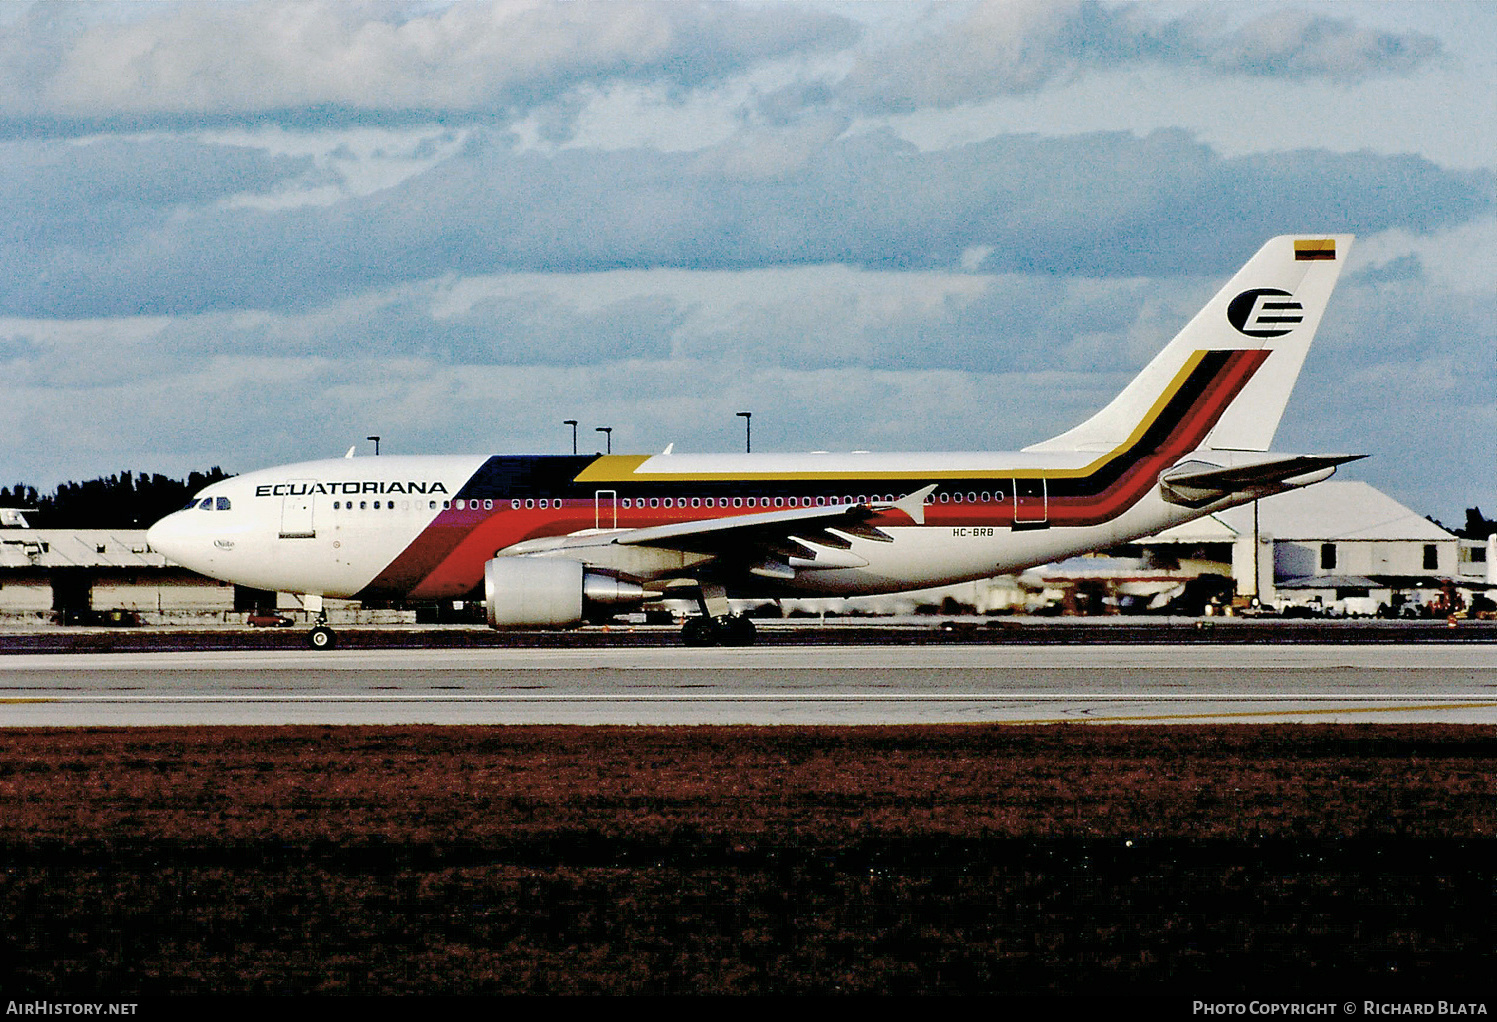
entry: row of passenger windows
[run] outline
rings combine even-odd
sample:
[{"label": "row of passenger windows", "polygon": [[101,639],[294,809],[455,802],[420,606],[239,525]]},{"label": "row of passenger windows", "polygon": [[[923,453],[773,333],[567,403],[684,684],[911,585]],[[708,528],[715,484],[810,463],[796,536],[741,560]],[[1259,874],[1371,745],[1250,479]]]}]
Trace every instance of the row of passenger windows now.
[{"label": "row of passenger windows", "polygon": [[[357,509],[362,510],[395,510],[397,505],[395,500],[375,501],[357,501]],[[355,510],[355,501],[335,501],[332,506],[334,510]],[[411,508],[411,501],[400,501],[401,509],[409,511]],[[435,510],[438,504],[434,499],[428,502],[428,510]],[[443,509],[450,507],[451,501],[442,501]],[[419,500],[415,505],[419,511]]]},{"label": "row of passenger windows", "polygon": [[[876,502],[893,502],[894,496],[813,497],[685,498],[620,498],[617,502],[620,509],[671,508],[765,508],[804,507]],[[511,499],[511,509],[561,507],[562,499]],[[474,500],[467,503],[475,510],[481,505],[486,510],[491,509],[494,502],[490,500],[479,501]],[[460,511],[464,506],[464,500],[456,500],[456,506]]]},{"label": "row of passenger windows", "polygon": [[[771,508],[823,506],[845,504],[893,503],[895,495],[875,495],[817,497],[679,498],[622,498],[617,502],[622,509],[651,508]],[[996,498],[1000,502],[1005,498],[1002,492],[971,492],[965,493],[939,494],[939,503],[986,502]],[[454,501],[445,500],[441,502],[442,509],[473,510],[492,510],[495,503],[493,499],[475,500],[458,499]],[[228,510],[232,507],[229,497],[195,498],[182,509]],[[511,499],[511,509],[561,508],[561,498]],[[358,510],[396,510],[396,502],[392,500],[357,501]],[[355,501],[333,501],[333,510],[355,510]],[[437,510],[437,502],[432,500],[428,502],[428,510]],[[400,501],[402,508],[410,511],[411,501]],[[927,503],[935,503],[937,498],[933,495],[927,498]]]},{"label": "row of passenger windows", "polygon": [[[897,499],[895,495],[874,495],[816,497],[680,498],[620,498],[617,505],[622,509],[645,508],[770,508],[828,506],[879,503],[892,503]],[[1002,491],[971,491],[964,493],[944,493],[928,496],[926,503],[950,503],[1003,501],[1005,496]],[[511,499],[511,509],[561,507],[561,499]],[[492,510],[493,500],[485,500],[480,503],[485,510]],[[465,502],[460,499],[455,502],[456,509],[464,510]],[[468,501],[468,506],[478,510],[480,501]]]}]

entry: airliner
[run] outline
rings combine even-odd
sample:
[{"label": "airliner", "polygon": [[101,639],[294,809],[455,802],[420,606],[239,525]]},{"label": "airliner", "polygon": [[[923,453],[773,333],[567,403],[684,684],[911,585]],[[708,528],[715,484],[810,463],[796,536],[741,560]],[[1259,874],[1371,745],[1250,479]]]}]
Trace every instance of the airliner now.
[{"label": "airliner", "polygon": [[319,460],[254,471],[212,484],[148,531],[149,546],[185,567],[220,580],[298,595],[317,620],[308,640],[315,649],[335,646],[323,601],[328,597],[400,602],[481,601],[493,628],[563,628],[603,619],[663,598],[687,597],[701,612],[686,619],[682,633],[686,645],[742,645],[755,639],[751,620],[732,613],[729,599],[864,595],[907,591],[990,577],[1121,544],[1247,501],[1320,481],[1359,455],[1271,453],[1271,441],[1352,242],[1351,235],[1286,235],[1271,239],[1113,400],[1085,422],[1053,438],[1010,453],[777,453],[537,456],[388,456]]}]

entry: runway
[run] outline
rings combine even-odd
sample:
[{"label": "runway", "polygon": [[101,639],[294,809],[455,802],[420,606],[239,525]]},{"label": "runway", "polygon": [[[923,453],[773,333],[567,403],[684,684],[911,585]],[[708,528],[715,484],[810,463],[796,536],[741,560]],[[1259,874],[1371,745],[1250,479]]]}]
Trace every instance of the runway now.
[{"label": "runway", "polygon": [[1497,645],[1453,644],[1245,646],[1241,645],[979,646],[810,646],[733,649],[638,648],[429,650],[233,651],[113,654],[10,655],[0,658],[0,726],[367,724],[622,724],[626,725],[1011,723],[1406,722],[1497,723]]}]

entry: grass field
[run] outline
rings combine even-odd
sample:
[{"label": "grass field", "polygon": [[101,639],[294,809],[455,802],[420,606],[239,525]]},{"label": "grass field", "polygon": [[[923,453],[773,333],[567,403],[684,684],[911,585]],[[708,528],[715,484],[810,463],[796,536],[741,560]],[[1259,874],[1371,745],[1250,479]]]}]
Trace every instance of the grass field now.
[{"label": "grass field", "polygon": [[1213,999],[1292,992],[1349,995],[1486,988],[1497,937],[1497,727],[1282,725],[1106,728],[996,726],[812,728],[317,727],[4,730],[0,742],[0,990],[30,994],[575,993],[1209,993]]}]

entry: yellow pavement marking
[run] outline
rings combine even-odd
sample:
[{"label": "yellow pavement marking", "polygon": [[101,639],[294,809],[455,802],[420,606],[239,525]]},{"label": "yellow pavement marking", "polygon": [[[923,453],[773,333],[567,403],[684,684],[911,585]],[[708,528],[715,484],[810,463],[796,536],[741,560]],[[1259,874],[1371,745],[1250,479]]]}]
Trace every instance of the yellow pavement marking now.
[{"label": "yellow pavement marking", "polygon": [[1318,715],[1348,713],[1392,713],[1497,707],[1497,702],[1461,702],[1457,703],[1372,707],[1349,707],[1314,709],[1243,711],[1211,713],[1165,714],[1098,717],[1093,715],[1057,718],[1032,718],[996,721],[991,723],[1006,724],[1098,723],[1121,723],[1147,721],[1265,717],[1287,715]]}]

